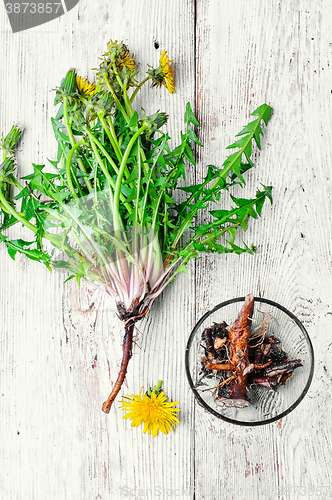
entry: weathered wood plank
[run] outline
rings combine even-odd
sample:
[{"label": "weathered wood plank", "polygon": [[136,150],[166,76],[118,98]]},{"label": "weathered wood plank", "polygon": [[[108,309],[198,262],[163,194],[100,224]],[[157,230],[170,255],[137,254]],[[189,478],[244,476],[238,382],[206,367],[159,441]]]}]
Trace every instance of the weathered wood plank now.
[{"label": "weathered wood plank", "polygon": [[[250,112],[263,102],[270,104],[274,110],[255,169],[250,172],[246,193],[253,193],[259,182],[274,186],[274,208],[265,207],[262,219],[250,223],[245,238],[246,243],[256,242],[259,253],[255,256],[208,257],[197,264],[197,310],[199,316],[224,299],[252,293],[278,301],[295,313],[308,329],[317,354],[316,375],[309,394],[298,408],[282,421],[262,428],[239,428],[210,417],[198,405],[195,414],[195,472],[197,492],[217,491],[215,498],[286,498],[286,492],[277,495],[281,488],[301,486],[308,496],[308,487],[331,486],[330,463],[326,445],[331,439],[331,431],[322,406],[328,405],[329,391],[320,389],[322,382],[330,383],[330,365],[327,361],[330,337],[326,332],[330,302],[328,297],[331,284],[331,254],[328,247],[331,236],[331,184],[330,180],[331,148],[328,138],[331,133],[331,120],[327,109],[331,98],[331,40],[327,25],[332,10],[329,2],[322,1],[315,4],[293,1],[283,5],[278,2],[223,3],[198,1],[197,49],[198,53],[197,107],[202,124],[201,138],[206,147],[200,154],[200,168],[209,163],[220,164],[224,158],[224,147],[231,143],[234,136],[248,120]],[[299,492],[292,489],[289,498],[298,498]],[[322,449],[322,457],[316,452]]]}]

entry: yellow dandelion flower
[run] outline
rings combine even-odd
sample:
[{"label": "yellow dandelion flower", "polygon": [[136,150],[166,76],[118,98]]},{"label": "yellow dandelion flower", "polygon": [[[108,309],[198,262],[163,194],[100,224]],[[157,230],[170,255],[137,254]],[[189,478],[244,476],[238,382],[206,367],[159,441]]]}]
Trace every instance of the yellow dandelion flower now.
[{"label": "yellow dandelion flower", "polygon": [[82,96],[90,95],[94,95],[96,87],[95,83],[89,83],[88,79],[87,78],[83,78],[77,74],[76,79],[76,83],[79,94],[84,95]]},{"label": "yellow dandelion flower", "polygon": [[169,93],[173,93],[175,92],[175,88],[174,77],[173,66],[170,64],[174,62],[168,58],[167,51],[163,51],[160,58],[160,65],[163,71],[164,77],[164,79],[163,83],[169,92]]},{"label": "yellow dandelion flower", "polygon": [[167,56],[167,51],[163,50],[161,54],[160,59],[160,66],[156,69],[148,71],[149,75],[151,76],[152,82],[152,86],[159,86],[163,85],[166,87],[170,94],[174,93],[175,91],[174,71],[172,65],[173,61],[169,59],[168,54]]},{"label": "yellow dandelion flower", "polygon": [[125,44],[124,46],[124,49],[121,55],[121,59],[122,65],[124,65],[130,70],[134,71],[136,67],[136,64],[132,56],[131,57],[128,49]]},{"label": "yellow dandelion flower", "polygon": [[132,421],[131,426],[136,427],[144,423],[143,433],[146,432],[154,437],[158,434],[159,430],[164,434],[168,434],[174,428],[176,428],[179,421],[175,412],[179,412],[180,410],[173,407],[179,403],[177,402],[167,402],[167,397],[165,396],[163,391],[156,390],[158,385],[150,395],[150,396],[146,393],[142,395],[142,387],[138,395],[132,395],[125,397],[126,401],[121,401],[121,410],[128,412],[123,417],[123,419],[129,419]]},{"label": "yellow dandelion flower", "polygon": [[128,47],[121,41],[120,46],[117,40],[113,41],[110,41],[108,45],[110,53],[114,53],[116,65],[121,71],[124,65],[130,70],[134,71],[136,67],[136,64],[133,58],[130,54]]}]

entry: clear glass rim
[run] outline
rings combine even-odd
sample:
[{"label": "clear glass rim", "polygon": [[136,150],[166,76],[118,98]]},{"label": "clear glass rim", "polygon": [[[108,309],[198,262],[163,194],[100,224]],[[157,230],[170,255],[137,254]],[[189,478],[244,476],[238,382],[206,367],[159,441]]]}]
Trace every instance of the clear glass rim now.
[{"label": "clear glass rim", "polygon": [[281,419],[287,415],[297,407],[306,395],[312,382],[314,371],[314,350],[309,336],[304,326],[294,314],[281,305],[271,300],[259,297],[254,297],[254,301],[264,303],[275,307],[282,311],[292,319],[300,329],[306,339],[308,346],[310,362],[310,370],[307,382],[302,392],[295,402],[286,410],[274,417],[265,420],[261,420],[256,422],[235,420],[220,414],[208,405],[203,399],[195,388],[191,375],[189,365],[189,357],[190,349],[197,331],[205,320],[216,311],[230,304],[238,302],[244,302],[245,297],[238,297],[222,302],[206,313],[202,317],[195,325],[189,337],[186,348],[185,355],[185,366],[187,378],[190,386],[196,399],[204,409],[218,418],[233,424],[245,426],[256,426],[269,424]]}]

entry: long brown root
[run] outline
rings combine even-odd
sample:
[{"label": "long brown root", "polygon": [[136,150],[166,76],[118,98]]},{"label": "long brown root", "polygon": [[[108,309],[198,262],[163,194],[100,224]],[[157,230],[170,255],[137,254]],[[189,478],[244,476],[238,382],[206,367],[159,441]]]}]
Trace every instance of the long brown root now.
[{"label": "long brown root", "polygon": [[230,362],[236,367],[235,371],[236,377],[231,384],[231,388],[230,399],[236,399],[247,400],[247,390],[246,385],[247,379],[247,375],[245,375],[245,368],[249,365],[248,350],[248,343],[251,330],[252,319],[254,307],[254,298],[252,294],[248,294],[238,316],[229,329],[229,337],[231,349]]},{"label": "long brown root", "polygon": [[207,362],[205,366],[205,368],[211,370],[226,371],[230,371],[234,370],[235,366],[233,364],[229,363],[217,363]]},{"label": "long brown root", "polygon": [[143,318],[147,313],[150,307],[146,306],[142,308],[140,303],[135,299],[128,310],[122,302],[117,303],[118,316],[125,324],[125,332],[123,344],[123,355],[120,368],[117,379],[109,396],[102,406],[102,411],[108,414],[115,399],[121,388],[126,376],[128,364],[132,356],[133,334],[135,323]]},{"label": "long brown root", "polygon": [[108,414],[115,399],[117,395],[120,390],[125,378],[129,361],[132,356],[132,352],[133,334],[135,322],[132,320],[128,320],[125,324],[125,332],[123,346],[123,355],[119,372],[117,379],[110,394],[107,399],[102,406],[102,411]]}]

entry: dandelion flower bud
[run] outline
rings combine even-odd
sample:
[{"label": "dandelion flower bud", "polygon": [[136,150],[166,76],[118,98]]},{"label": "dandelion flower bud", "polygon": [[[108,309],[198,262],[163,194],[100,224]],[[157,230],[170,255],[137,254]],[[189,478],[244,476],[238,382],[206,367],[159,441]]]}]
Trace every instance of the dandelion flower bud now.
[{"label": "dandelion flower bud", "polygon": [[13,159],[14,158],[6,158],[0,165],[0,180],[2,181],[6,181],[11,174],[15,171],[15,163]]},{"label": "dandelion flower bud", "polygon": [[9,154],[14,154],[15,150],[16,152],[18,142],[22,132],[16,125],[13,125],[10,131],[6,136],[1,139],[0,145],[3,150]]},{"label": "dandelion flower bud", "polygon": [[65,77],[62,81],[60,87],[65,93],[70,95],[77,91],[76,78],[76,70],[74,69],[70,69],[67,73]]}]

